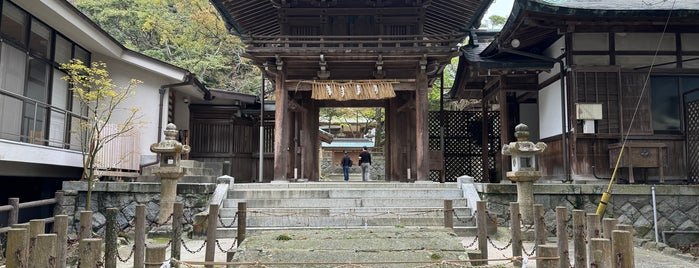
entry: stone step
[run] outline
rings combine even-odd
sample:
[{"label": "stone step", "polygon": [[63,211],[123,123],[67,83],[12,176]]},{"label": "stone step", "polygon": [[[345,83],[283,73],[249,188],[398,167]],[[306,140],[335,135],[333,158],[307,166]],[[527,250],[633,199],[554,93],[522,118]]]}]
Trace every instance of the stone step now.
[{"label": "stone step", "polygon": [[[218,178],[214,176],[196,175],[186,175],[178,180],[178,183],[216,183],[216,178]],[[140,175],[137,180],[139,182],[153,182],[160,183],[160,178],[155,175]]]},{"label": "stone step", "polygon": [[[320,203],[318,199],[304,198],[302,199],[253,199],[249,200],[243,199],[227,199],[223,201],[223,208],[237,208],[239,202],[246,202],[248,208],[295,208],[299,207],[314,208],[327,208],[331,207],[336,208],[375,207],[412,207],[416,206],[431,207],[443,207],[444,203],[444,199],[425,199],[389,198],[375,198],[367,199],[355,198],[333,199],[324,199]],[[467,200],[462,198],[453,200],[453,207],[467,207]]]},{"label": "stone step", "polygon": [[321,182],[289,183],[284,182],[278,183],[239,183],[232,186],[232,189],[240,190],[245,189],[312,189],[316,188],[323,189],[334,189],[357,188],[366,188],[383,189],[387,188],[392,189],[409,189],[413,188],[426,189],[458,189],[457,183],[453,182],[440,183],[431,181],[410,183],[392,182],[377,181],[367,182],[331,182],[319,181]]},{"label": "stone step", "polygon": [[[273,230],[284,230],[288,232],[296,230],[315,230],[322,231],[331,229],[354,230],[389,230],[396,229],[396,226],[357,226],[359,227],[346,226],[332,227],[325,226],[321,227],[282,227],[284,228],[276,227],[246,227],[246,234],[250,235]],[[451,230],[457,235],[461,237],[469,236],[470,237],[477,236],[478,231],[474,224],[474,226],[455,226]],[[226,238],[233,238],[237,237],[237,226],[233,226],[228,228],[219,227],[216,233],[217,237]],[[413,228],[412,226],[407,228]],[[424,229],[430,229],[429,227]]]},{"label": "stone step", "polygon": [[[253,208],[247,207],[248,217],[268,216],[287,217],[312,217],[319,216],[323,217],[327,216],[342,217],[364,217],[387,216],[394,216],[407,218],[414,217],[444,217],[444,212],[443,208],[435,207],[366,207],[326,208],[305,208],[301,207],[295,208]],[[237,208],[222,208],[219,212],[219,217],[224,218],[234,218],[237,212]],[[464,207],[453,207],[455,214],[459,217],[471,217],[471,212],[470,208]]]},{"label": "stone step", "polygon": [[228,198],[239,199],[279,199],[302,198],[336,199],[351,198],[399,198],[422,199],[431,198],[456,199],[463,198],[463,192],[459,189],[430,189],[408,188],[392,191],[388,191],[384,189],[368,188],[361,189],[353,188],[345,189],[249,189],[244,191],[240,190],[232,190],[228,192]]}]

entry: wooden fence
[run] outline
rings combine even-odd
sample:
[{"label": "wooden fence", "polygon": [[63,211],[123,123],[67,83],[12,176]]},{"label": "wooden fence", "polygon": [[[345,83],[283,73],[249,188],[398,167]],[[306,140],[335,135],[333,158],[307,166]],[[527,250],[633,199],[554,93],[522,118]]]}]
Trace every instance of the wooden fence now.
[{"label": "wooden fence", "polygon": [[[140,162],[140,132],[135,128],[130,131],[122,134],[110,141],[104,144],[104,147],[100,150],[96,156],[96,167],[102,170],[103,175],[109,175],[109,171],[121,170],[130,171],[138,171]],[[116,135],[120,129],[118,125],[114,124],[108,124],[103,131],[103,136]]]},{"label": "wooden fence", "polygon": [[[468,248],[477,243],[481,258],[470,260],[471,265],[488,265],[488,243],[502,251],[511,248],[513,263],[521,266],[523,260],[537,260],[536,267],[586,267],[588,263],[594,267],[634,267],[632,236],[632,226],[618,224],[616,219],[608,218],[602,219],[594,213],[586,213],[582,210],[574,210],[570,217],[566,207],[556,207],[556,224],[552,232],[544,221],[543,205],[534,204],[534,222],[530,224],[522,222],[519,211],[519,204],[515,202],[510,203],[510,223],[511,239],[505,247],[498,248],[489,237],[487,229],[497,226],[497,219],[489,215],[485,201],[477,201],[476,213],[478,234]],[[68,241],[68,215],[57,215],[52,218],[33,220],[28,223],[11,225],[7,231],[6,267],[65,267],[69,248],[77,242],[77,254],[79,267],[99,267],[116,268],[118,260],[125,262],[118,254],[117,233],[125,231],[117,225],[118,208],[107,208],[105,230],[102,237],[93,237],[93,211],[80,211],[77,241]],[[235,219],[226,226],[219,217],[219,204],[210,205],[207,219],[201,225],[205,226],[206,239],[197,252],[205,248],[205,258],[204,262],[181,261],[181,248],[196,254],[182,242],[183,225],[193,223],[184,218],[183,203],[175,203],[173,213],[164,223],[151,223],[147,226],[145,205],[137,205],[134,219],[130,223],[134,236],[134,244],[129,258],[133,257],[133,267],[159,267],[166,261],[166,250],[170,248],[170,263],[175,266],[202,265],[209,267],[216,265],[236,265],[236,263],[214,262],[215,249],[231,254],[234,246],[239,245],[246,237],[246,222],[248,210],[246,202],[240,202]],[[171,223],[171,240],[166,244],[146,246],[147,227],[163,225]],[[222,249],[216,237],[216,229],[221,226],[229,228],[237,224],[237,236],[232,246],[227,250]],[[444,227],[453,228],[455,218],[460,219],[453,208],[452,200],[444,200]],[[56,200],[62,198],[58,193],[56,198],[0,207],[5,212],[40,204],[56,204]],[[522,231],[534,233],[535,247],[531,250],[525,249],[522,240]],[[569,255],[568,242],[569,237],[573,238],[574,252],[572,263]],[[44,234],[45,222],[54,221],[52,233]],[[554,233],[558,243],[548,244],[548,233]],[[259,263],[267,268],[274,265]],[[572,236],[567,232],[572,228]]]}]

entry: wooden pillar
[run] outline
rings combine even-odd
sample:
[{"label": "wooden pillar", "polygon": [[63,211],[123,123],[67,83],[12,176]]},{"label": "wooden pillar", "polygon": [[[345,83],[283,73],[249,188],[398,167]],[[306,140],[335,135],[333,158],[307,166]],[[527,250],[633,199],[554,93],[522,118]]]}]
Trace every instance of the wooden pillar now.
[{"label": "wooden pillar", "polygon": [[428,90],[428,85],[427,76],[424,72],[424,70],[419,70],[416,81],[416,97],[415,101],[416,107],[415,113],[416,135],[416,167],[417,169],[416,180],[424,181],[429,180],[429,128],[428,99],[427,94]]},{"label": "wooden pillar", "polygon": [[567,208],[563,206],[557,206],[556,209],[556,215],[557,227],[556,232],[558,243],[558,250],[560,258],[559,261],[559,267],[564,268],[570,267],[569,253],[568,236],[566,220],[567,220]]},{"label": "wooden pillar", "polygon": [[631,233],[627,231],[614,230],[611,232],[612,248],[612,259],[614,266],[612,267],[623,268],[630,268],[635,267],[634,263],[633,248],[633,239]]},{"label": "wooden pillar", "polygon": [[[522,240],[521,235],[520,214],[519,203],[515,202],[510,202],[510,217],[511,221],[510,225],[512,241],[512,252],[514,257],[522,257]],[[517,260],[513,262],[515,267],[522,267],[522,262]]]},{"label": "wooden pillar", "polygon": [[68,229],[68,215],[54,215],[53,233],[57,234],[56,259],[55,264],[55,268],[66,268],[67,251]]},{"label": "wooden pillar", "polygon": [[320,153],[321,145],[318,141],[319,131],[319,109],[318,104],[314,101],[310,101],[311,105],[308,112],[309,120],[309,134],[310,140],[309,161],[308,165],[309,179],[315,181],[320,181],[320,176],[319,169],[317,168],[320,163],[321,159]]},{"label": "wooden pillar", "polygon": [[544,214],[544,209],[542,204],[533,204],[534,217],[534,221],[535,245],[542,245],[546,244],[547,240],[547,231],[545,223]]},{"label": "wooden pillar", "polygon": [[612,249],[611,240],[604,238],[591,238],[590,245],[590,267],[613,267]]},{"label": "wooden pillar", "polygon": [[8,232],[7,244],[6,253],[6,267],[10,268],[17,267],[28,267],[27,259],[27,255],[29,246],[28,244],[29,230],[25,228],[11,228]]},{"label": "wooden pillar", "polygon": [[612,231],[616,229],[616,225],[618,224],[618,220],[615,218],[604,218],[603,220],[602,218],[602,223],[603,237],[606,238],[611,239],[611,237]]},{"label": "wooden pillar", "polygon": [[402,167],[404,163],[401,159],[403,147],[401,145],[404,140],[400,138],[399,134],[405,132],[401,132],[397,125],[400,121],[398,117],[398,113],[397,109],[401,104],[400,100],[404,93],[398,91],[396,98],[390,99],[386,112],[386,125],[387,137],[386,141],[389,147],[385,154],[385,158],[390,160],[390,166],[386,163],[386,167],[389,171],[390,181],[399,181],[405,178],[405,171]]},{"label": "wooden pillar", "polygon": [[106,215],[105,243],[104,264],[104,268],[117,268],[117,254],[118,246],[117,237],[119,228],[117,222],[118,208],[107,208]]},{"label": "wooden pillar", "polygon": [[[488,219],[486,201],[477,201],[477,212],[476,210],[477,218],[477,225],[478,231],[477,235],[478,239],[478,247],[480,254],[481,259],[488,260],[488,233],[487,229]],[[487,265],[489,261],[485,261],[478,265]]]},{"label": "wooden pillar", "polygon": [[388,115],[389,115],[390,101],[385,99],[383,108],[384,110],[384,125],[383,129],[384,133],[384,143],[383,147],[384,157],[384,177],[386,182],[391,181],[392,177],[391,167],[393,166],[393,158],[391,154],[391,143],[390,139],[388,139],[390,131],[388,127],[391,120]]},{"label": "wooden pillar", "polygon": [[39,255],[44,254],[36,250],[37,240],[38,235],[45,233],[45,220],[41,219],[30,220],[29,237],[29,249],[28,256],[29,260],[35,260]]},{"label": "wooden pillar", "polygon": [[446,228],[453,229],[454,225],[453,218],[454,213],[453,206],[453,200],[444,200],[444,227]]},{"label": "wooden pillar", "polygon": [[[489,172],[490,168],[489,163],[489,147],[488,145],[489,141],[488,124],[489,126],[488,105],[487,105],[489,100],[484,98],[482,101],[481,110],[482,108],[481,127],[481,138],[482,142],[481,146],[482,156],[482,167],[483,173],[482,182],[488,182],[491,180]],[[495,175],[497,177],[497,171]]]},{"label": "wooden pillar", "polygon": [[278,70],[276,74],[275,85],[275,122],[274,145],[274,181],[287,181],[288,179],[287,175],[289,166],[288,160],[289,148],[289,135],[290,131],[289,126],[290,119],[288,116],[289,97],[285,87],[286,73],[282,70]]},{"label": "wooden pillar", "polygon": [[[213,262],[215,258],[216,242],[216,233],[219,216],[219,204],[210,204],[209,208],[209,212],[207,222],[208,226],[207,227],[206,237],[205,260],[207,262]],[[205,268],[213,268],[213,265],[206,265]]]},{"label": "wooden pillar", "polygon": [[587,248],[586,237],[585,210],[573,210],[572,218],[573,224],[573,231],[574,257],[574,267],[585,267],[587,262]]},{"label": "wooden pillar", "polygon": [[80,219],[78,237],[79,240],[90,238],[92,238],[92,220],[93,212],[91,211],[81,211],[80,214]]},{"label": "wooden pillar", "polygon": [[102,239],[98,238],[83,238],[79,243],[79,259],[80,267],[85,268],[93,268],[102,267],[97,263],[101,263],[102,259],[101,257],[102,251]]},{"label": "wooden pillar", "polygon": [[537,268],[553,268],[558,267],[559,263],[558,258],[559,255],[557,246],[553,245],[538,245],[536,250],[537,256],[542,258],[537,260],[536,265]]},{"label": "wooden pillar", "polygon": [[33,263],[32,267],[56,267],[55,263],[56,259],[56,248],[57,234],[39,234],[36,238],[36,244],[33,253],[41,252],[41,254],[35,254],[33,260],[32,258]]},{"label": "wooden pillar", "polygon": [[[510,139],[509,118],[509,111],[507,101],[507,95],[498,82],[498,101],[500,112],[500,138],[501,146],[510,142],[511,138]],[[501,154],[501,162],[500,173],[504,177],[507,172],[510,168],[508,156]]]}]

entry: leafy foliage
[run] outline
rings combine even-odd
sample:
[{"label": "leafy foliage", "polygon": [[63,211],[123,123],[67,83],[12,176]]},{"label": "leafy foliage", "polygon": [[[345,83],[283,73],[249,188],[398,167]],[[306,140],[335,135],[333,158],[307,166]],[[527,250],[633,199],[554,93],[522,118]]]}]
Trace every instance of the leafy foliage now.
[{"label": "leafy foliage", "polygon": [[[77,59],[73,59],[69,63],[65,63],[60,66],[67,74],[63,79],[69,83],[70,89],[79,101],[82,111],[86,111],[86,120],[81,120],[78,137],[81,143],[83,163],[83,180],[88,180],[88,191],[86,207],[89,211],[95,170],[99,167],[95,157],[106,144],[113,140],[134,130],[141,124],[140,119],[141,114],[139,108],[125,108],[123,104],[126,99],[134,94],[134,88],[142,82],[133,78],[126,86],[118,87],[113,84],[104,62],[93,62],[89,67]],[[117,115],[123,120],[115,124]]]},{"label": "leafy foliage", "polygon": [[226,89],[252,94],[259,92],[260,72],[249,60],[243,58],[244,46],[240,39],[228,33],[223,22],[218,13],[208,0],[75,0],[75,6],[93,20],[127,48],[186,69],[196,74],[203,83],[209,87]]}]

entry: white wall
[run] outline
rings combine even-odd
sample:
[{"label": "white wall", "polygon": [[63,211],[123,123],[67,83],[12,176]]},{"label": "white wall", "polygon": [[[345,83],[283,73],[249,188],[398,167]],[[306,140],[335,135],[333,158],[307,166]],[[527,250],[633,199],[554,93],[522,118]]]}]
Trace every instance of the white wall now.
[{"label": "white wall", "polygon": [[[139,126],[139,130],[141,138],[140,144],[142,159],[155,159],[155,154],[150,151],[150,145],[157,142],[159,136],[163,137],[162,131],[167,123],[167,98],[163,104],[163,109],[159,113],[160,98],[159,89],[161,85],[179,82],[182,82],[166,78],[152,71],[99,55],[93,54],[92,60],[105,62],[114,84],[120,87],[127,85],[131,79],[137,79],[144,82],[136,87],[134,96],[129,97],[123,104],[123,108],[139,107],[140,111],[142,124]],[[123,122],[127,113],[117,113],[114,119],[114,123]],[[158,133],[159,114],[162,116],[161,132]],[[147,162],[146,160],[142,160],[141,163]]]},{"label": "white wall", "polygon": [[[539,127],[539,131],[540,139],[562,134],[562,125],[563,111],[561,101],[561,82],[559,78],[558,80],[552,83],[539,91],[538,95]],[[562,36],[542,53],[548,57],[557,58],[565,52],[565,40]],[[559,77],[560,71],[559,63],[556,63],[550,71],[540,73],[538,79],[540,83],[545,81],[553,77]],[[567,60],[563,58],[564,65]]]},{"label": "white wall", "polygon": [[539,100],[539,120],[540,124],[539,129],[541,139],[561,134],[562,130],[561,128],[562,124],[562,116],[560,88],[560,81],[557,81],[539,91],[538,102]]}]

